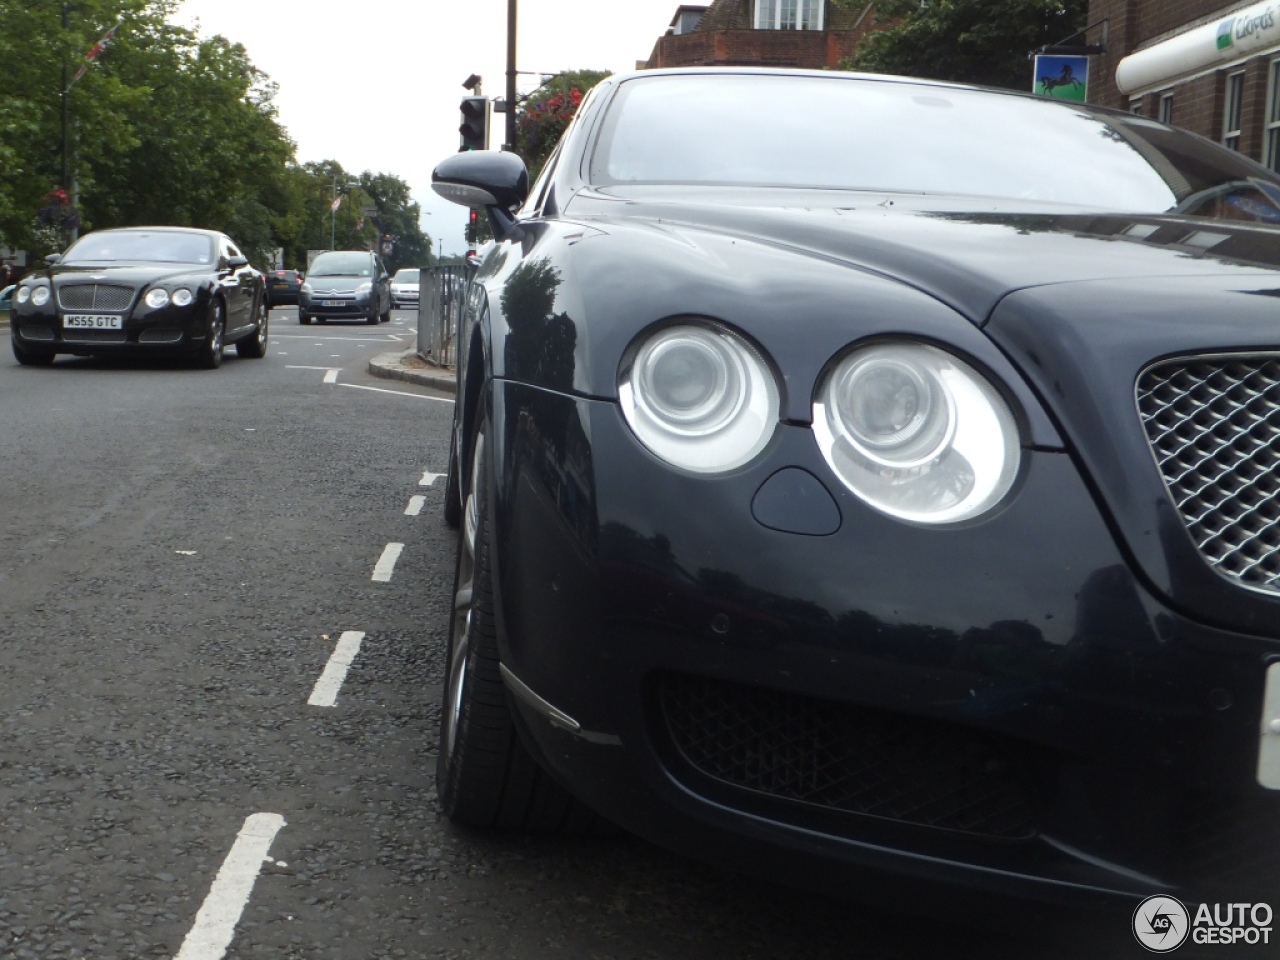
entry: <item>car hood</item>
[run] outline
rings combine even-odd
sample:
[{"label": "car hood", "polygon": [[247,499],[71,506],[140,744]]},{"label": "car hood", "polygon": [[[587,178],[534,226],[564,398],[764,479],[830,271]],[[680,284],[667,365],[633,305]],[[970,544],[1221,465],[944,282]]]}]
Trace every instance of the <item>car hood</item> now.
[{"label": "car hood", "polygon": [[339,275],[322,275],[318,276],[309,276],[305,282],[309,284],[314,292],[353,292],[359,285],[372,282],[369,277]]},{"label": "car hood", "polygon": [[137,262],[133,263],[93,264],[56,264],[45,271],[54,284],[96,282],[129,286],[137,288],[159,282],[174,281],[189,277],[205,277],[214,271],[213,266],[182,263]]},{"label": "car hood", "polygon": [[875,197],[836,206],[829,197],[813,198],[813,204],[698,204],[685,201],[611,198],[599,195],[575,203],[572,212],[605,226],[622,212],[629,223],[645,220],[687,237],[706,230],[874,271],[921,290],[979,324],[986,322],[996,304],[1012,290],[1051,284],[1110,279],[1180,277],[1206,275],[1254,280],[1280,269],[1280,227],[1178,214],[1123,215],[1056,209],[1007,211],[997,208],[973,210],[973,201],[940,202],[935,198]]}]

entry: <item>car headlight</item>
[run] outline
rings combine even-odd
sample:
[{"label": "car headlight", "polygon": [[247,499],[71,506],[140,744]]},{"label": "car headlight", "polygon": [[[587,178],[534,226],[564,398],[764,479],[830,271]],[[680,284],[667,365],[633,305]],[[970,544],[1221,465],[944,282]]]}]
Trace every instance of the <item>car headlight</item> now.
[{"label": "car headlight", "polygon": [[192,291],[186,288],[182,288],[175,291],[172,296],[172,301],[176,306],[183,307],[190,305],[194,299],[194,295]]},{"label": "car headlight", "polygon": [[50,288],[47,286],[38,286],[31,289],[30,296],[31,303],[35,306],[41,306],[47,303],[50,297]]},{"label": "car headlight", "polygon": [[170,301],[170,296],[167,290],[160,288],[153,288],[145,295],[144,302],[149,308],[156,309],[165,306]]},{"label": "car headlight", "polygon": [[314,291],[310,283],[303,283],[300,288],[300,292],[305,293],[309,295]]},{"label": "car headlight", "polygon": [[373,286],[372,282],[363,282],[356,287],[355,291],[356,295],[366,294],[371,292]]},{"label": "car headlight", "polygon": [[1020,462],[1019,433],[1012,413],[997,389],[971,366],[940,349],[917,342],[876,343],[848,353],[823,377],[814,402],[813,429],[828,465],[852,492],[877,510],[898,518],[928,524],[954,523],[978,516],[998,504],[1014,483]]},{"label": "car headlight", "polygon": [[731,470],[749,461],[765,447],[779,419],[779,390],[771,370],[757,350],[743,338],[717,325],[684,324],[662,328],[645,336],[631,352],[619,375],[619,397],[624,418],[638,439],[657,456],[674,465],[698,473],[713,473]]},{"label": "car headlight", "polygon": [[21,287],[16,294],[16,302],[20,304],[24,304],[30,300],[31,292],[29,288],[25,287]]}]

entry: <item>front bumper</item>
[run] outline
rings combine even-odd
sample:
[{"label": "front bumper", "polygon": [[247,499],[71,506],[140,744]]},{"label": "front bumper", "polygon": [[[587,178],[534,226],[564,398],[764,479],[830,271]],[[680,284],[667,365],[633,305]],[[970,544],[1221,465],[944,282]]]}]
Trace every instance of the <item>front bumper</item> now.
[{"label": "front bumper", "polygon": [[323,297],[313,294],[301,293],[298,300],[298,306],[300,313],[323,318],[344,319],[369,317],[373,307],[373,295],[369,294]]},{"label": "front bumper", "polygon": [[120,315],[120,329],[84,329],[64,328],[61,313],[51,309],[44,311],[26,311],[11,318],[10,333],[15,343],[25,350],[84,355],[94,354],[187,352],[197,350],[206,341],[208,332],[208,305],[199,302],[185,307],[167,306],[157,309],[136,308],[129,315]]},{"label": "front bumper", "polygon": [[[1255,783],[1264,672],[1280,655],[1280,641],[1210,628],[1161,603],[1133,569],[1068,455],[1027,450],[1025,473],[1006,508],[976,524],[942,530],[905,525],[869,510],[830,475],[807,427],[786,426],[759,460],[730,477],[708,478],[676,473],[636,444],[615,405],[499,382],[494,391],[496,580],[502,663],[522,685],[577,723],[553,722],[529,695],[511,697],[532,750],[553,773],[600,813],[657,842],[736,867],[856,884],[868,866],[904,877],[1056,901],[1081,897],[1126,898],[1163,891],[1259,900],[1280,878],[1269,852],[1280,838],[1280,797]],[[840,529],[823,537],[786,531],[762,504],[761,490],[795,469],[809,476],[798,488],[837,505]]]}]

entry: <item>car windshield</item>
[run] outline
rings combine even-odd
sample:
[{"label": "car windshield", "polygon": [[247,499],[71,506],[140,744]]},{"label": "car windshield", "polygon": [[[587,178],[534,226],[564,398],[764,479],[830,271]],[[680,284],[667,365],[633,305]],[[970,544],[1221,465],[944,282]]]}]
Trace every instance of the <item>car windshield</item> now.
[{"label": "car windshield", "polygon": [[410,269],[406,268],[397,271],[394,278],[394,282],[404,284],[418,284],[420,279],[420,271],[417,269]]},{"label": "car windshield", "polygon": [[106,231],[85,235],[69,249],[61,262],[66,263],[94,263],[119,261],[138,262],[163,262],[209,264],[213,263],[215,246],[212,236],[197,233],[134,231]]},{"label": "car windshield", "polygon": [[594,185],[685,184],[824,189],[1000,198],[1139,212],[1197,209],[1206,202],[1233,203],[1242,218],[1280,221],[1280,191],[1258,166],[1194,136],[1133,115],[1109,113],[1078,104],[959,88],[859,78],[697,74],[643,78],[623,82],[607,113],[589,169]]},{"label": "car windshield", "polygon": [[313,263],[307,274],[312,277],[325,276],[356,276],[367,277],[372,275],[372,266],[369,254],[354,253],[332,253],[320,255]]}]

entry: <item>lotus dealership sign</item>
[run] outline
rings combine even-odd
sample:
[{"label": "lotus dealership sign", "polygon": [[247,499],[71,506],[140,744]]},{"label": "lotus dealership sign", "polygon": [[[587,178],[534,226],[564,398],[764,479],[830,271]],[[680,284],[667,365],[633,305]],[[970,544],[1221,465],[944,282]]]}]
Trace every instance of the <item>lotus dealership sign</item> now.
[{"label": "lotus dealership sign", "polygon": [[1121,92],[1128,94],[1148,91],[1191,76],[1213,70],[1224,64],[1242,60],[1253,55],[1280,49],[1280,2],[1265,2],[1246,7],[1221,20],[1206,24],[1134,53],[1122,60],[1117,67],[1116,83]]}]

